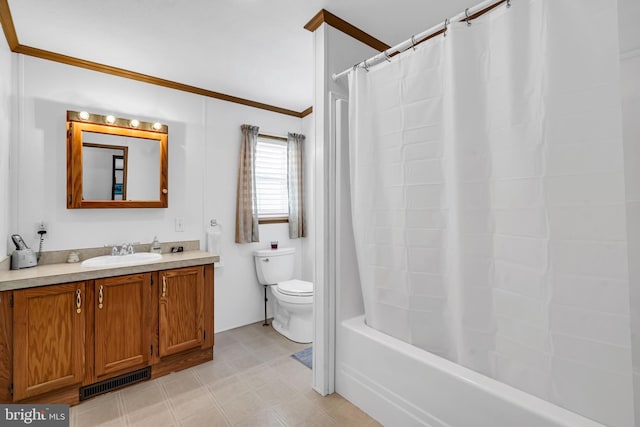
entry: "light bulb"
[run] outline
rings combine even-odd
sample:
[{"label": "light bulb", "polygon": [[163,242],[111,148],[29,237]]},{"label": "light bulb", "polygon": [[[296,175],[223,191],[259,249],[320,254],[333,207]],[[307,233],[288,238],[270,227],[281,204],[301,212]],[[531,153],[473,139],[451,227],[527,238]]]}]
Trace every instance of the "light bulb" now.
[{"label": "light bulb", "polygon": [[130,121],[130,126],[133,127],[138,127],[140,123],[138,120],[134,119]]},{"label": "light bulb", "polygon": [[155,122],[153,125],[153,129],[158,130],[160,130],[162,128],[162,124],[158,122]]},{"label": "light bulb", "polygon": [[105,119],[106,123],[111,124],[115,123],[116,118],[112,115],[107,115]]},{"label": "light bulb", "polygon": [[88,120],[90,116],[88,112],[84,111],[81,111],[79,114],[80,119],[84,120]]}]

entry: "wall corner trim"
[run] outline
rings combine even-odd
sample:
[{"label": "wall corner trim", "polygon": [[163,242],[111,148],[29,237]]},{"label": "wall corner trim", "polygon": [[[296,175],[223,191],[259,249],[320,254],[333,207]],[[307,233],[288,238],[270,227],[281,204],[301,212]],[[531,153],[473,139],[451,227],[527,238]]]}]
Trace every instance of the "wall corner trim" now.
[{"label": "wall corner trim", "polygon": [[321,9],[304,27],[306,30],[313,32],[319,28],[324,23],[328,24],[355,39],[379,51],[384,51],[392,47],[390,46],[335,15],[325,9]]}]

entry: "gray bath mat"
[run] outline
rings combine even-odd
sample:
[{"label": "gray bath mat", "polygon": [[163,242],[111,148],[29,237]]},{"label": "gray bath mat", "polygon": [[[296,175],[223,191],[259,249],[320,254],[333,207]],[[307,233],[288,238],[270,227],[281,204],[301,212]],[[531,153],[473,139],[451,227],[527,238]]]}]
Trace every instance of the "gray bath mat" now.
[{"label": "gray bath mat", "polygon": [[309,348],[304,349],[293,354],[291,356],[309,368],[312,369],[312,347],[307,347]]}]

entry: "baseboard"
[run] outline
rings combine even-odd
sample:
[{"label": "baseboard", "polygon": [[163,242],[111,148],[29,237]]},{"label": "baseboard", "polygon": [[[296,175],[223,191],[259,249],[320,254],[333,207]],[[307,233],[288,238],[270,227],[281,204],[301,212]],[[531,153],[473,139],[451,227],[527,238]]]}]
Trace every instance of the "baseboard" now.
[{"label": "baseboard", "polygon": [[151,378],[153,379],[175,372],[201,364],[213,360],[213,348],[207,348],[203,349],[196,349],[186,353],[181,353],[163,358],[158,364],[152,366],[152,373]]}]

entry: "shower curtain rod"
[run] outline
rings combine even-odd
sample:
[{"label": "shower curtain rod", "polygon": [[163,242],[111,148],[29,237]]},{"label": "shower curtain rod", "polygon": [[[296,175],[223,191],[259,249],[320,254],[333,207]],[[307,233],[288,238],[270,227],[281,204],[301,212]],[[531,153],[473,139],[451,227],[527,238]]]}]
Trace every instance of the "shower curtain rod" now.
[{"label": "shower curtain rod", "polygon": [[332,78],[335,82],[340,78],[347,75],[352,69],[359,67],[367,69],[385,60],[390,61],[392,57],[433,37],[446,32],[447,27],[452,21],[466,22],[471,25],[470,21],[492,10],[505,2],[509,8],[511,5],[511,0],[486,0],[475,6],[467,9],[451,18],[446,19],[443,23],[438,24],[392,47],[337,74],[332,74]]}]

